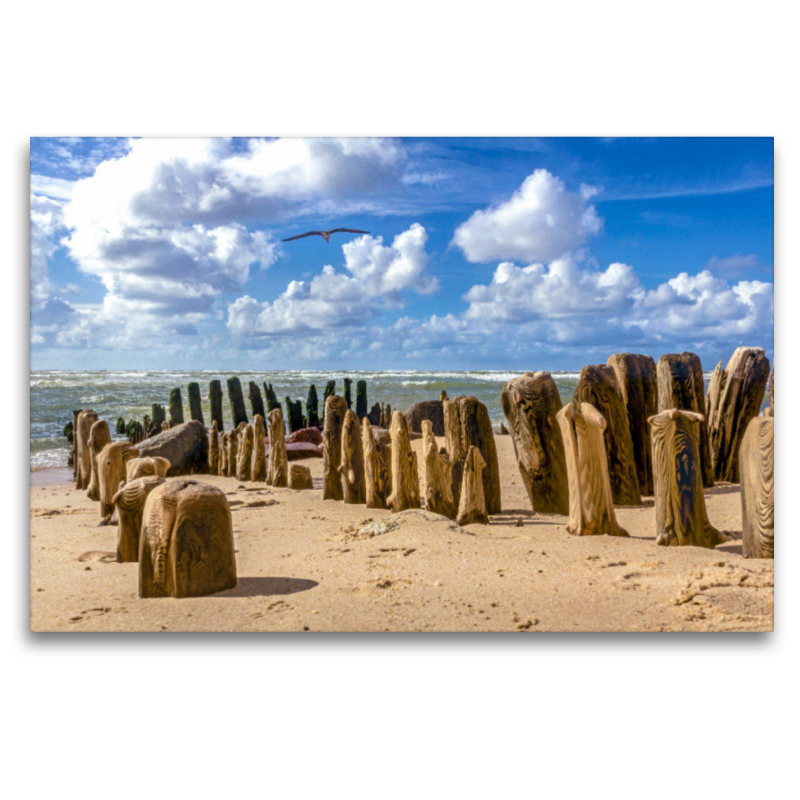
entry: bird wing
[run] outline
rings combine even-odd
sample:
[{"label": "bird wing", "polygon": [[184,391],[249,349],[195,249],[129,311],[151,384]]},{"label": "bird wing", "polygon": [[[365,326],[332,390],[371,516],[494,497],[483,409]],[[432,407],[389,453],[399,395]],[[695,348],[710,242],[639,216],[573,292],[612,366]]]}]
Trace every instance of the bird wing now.
[{"label": "bird wing", "polygon": [[305,233],[282,240],[284,242],[292,241],[314,235],[318,235],[322,236],[323,232],[319,231],[310,231]]},{"label": "bird wing", "polygon": [[364,230],[344,228],[337,228],[325,232],[331,234],[337,232],[345,232],[361,234],[369,234],[369,232]]}]

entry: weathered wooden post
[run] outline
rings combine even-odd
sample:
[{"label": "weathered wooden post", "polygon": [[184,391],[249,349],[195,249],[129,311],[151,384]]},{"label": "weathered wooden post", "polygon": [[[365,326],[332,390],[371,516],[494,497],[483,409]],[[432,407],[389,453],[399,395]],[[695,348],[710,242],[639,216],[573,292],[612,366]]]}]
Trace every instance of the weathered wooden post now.
[{"label": "weathered wooden post", "polygon": [[609,356],[607,363],[614,370],[619,390],[626,408],[640,493],[645,496],[652,496],[654,491],[653,482],[652,454],[650,432],[647,419],[658,412],[658,387],[656,365],[651,356],[640,354],[620,353]]},{"label": "weathered wooden post", "polygon": [[278,408],[282,407],[273,388],[271,383],[264,382],[263,384],[265,392],[266,402],[266,409],[268,413]]},{"label": "weathered wooden post", "polygon": [[223,398],[220,380],[212,380],[209,384],[209,397],[212,421],[216,421],[219,432],[224,432],[223,411]]},{"label": "weathered wooden post", "polygon": [[485,524],[489,522],[485,501],[482,472],[486,465],[479,449],[473,445],[470,445],[464,465],[461,493],[456,521],[460,525],[466,525],[476,523]]},{"label": "weathered wooden post", "polygon": [[118,517],[118,533],[116,555],[117,563],[138,562],[143,513],[146,500],[150,493],[165,482],[165,477],[152,475],[128,481],[112,498],[112,502],[117,511]]},{"label": "weathered wooden post", "polygon": [[288,461],[285,440],[285,429],[282,411],[280,407],[269,412],[268,419],[270,448],[267,471],[267,484],[277,487],[288,487]]},{"label": "weathered wooden post", "polygon": [[588,365],[583,368],[573,396],[573,413],[579,415],[578,404],[589,403],[605,418],[604,437],[605,451],[608,462],[608,471],[614,504],[632,506],[641,505],[641,498],[627,413],[617,381],[614,370],[606,365]]},{"label": "weathered wooden post", "polygon": [[371,408],[367,416],[372,426],[379,426],[381,421],[381,406],[379,403],[375,403]]},{"label": "weathered wooden post", "polygon": [[184,415],[182,401],[181,390],[179,386],[171,390],[169,398],[169,421],[170,427],[184,422]]},{"label": "weathered wooden post", "polygon": [[98,421],[98,416],[94,410],[88,409],[79,412],[73,435],[76,443],[76,490],[84,490],[88,488],[91,476],[91,460],[89,444],[92,426]]},{"label": "weathered wooden post", "polygon": [[302,412],[302,400],[292,401],[290,397],[286,396],[285,399],[287,411],[287,415],[289,424],[289,432],[292,433],[305,427]]},{"label": "weathered wooden post", "polygon": [[217,475],[219,471],[219,433],[216,420],[213,420],[209,435],[209,473],[213,475]]},{"label": "weathered wooden post", "polygon": [[457,404],[459,413],[462,443],[459,452],[467,456],[469,452],[469,446],[474,445],[481,453],[484,463],[482,470],[486,508],[488,514],[498,514],[501,510],[501,493],[498,460],[491,422],[485,405],[472,396],[458,396],[452,401]]},{"label": "weathered wooden post", "polygon": [[88,442],[88,446],[90,457],[90,477],[89,484],[87,488],[87,496],[94,501],[99,501],[100,497],[99,490],[99,479],[97,457],[104,447],[111,442],[111,437],[108,425],[105,420],[99,420],[94,422],[90,430],[90,437]]},{"label": "weathered wooden post", "polygon": [[356,390],[356,414],[361,421],[367,414],[368,405],[367,394],[367,385],[365,380],[362,379],[357,381]]},{"label": "weathered wooden post", "polygon": [[348,409],[352,408],[351,386],[352,382],[351,378],[346,377],[344,380],[344,398],[347,404]]},{"label": "weathered wooden post", "polygon": [[249,398],[254,419],[256,415],[261,415],[265,421],[266,418],[263,401],[259,386],[253,381],[249,381]]},{"label": "weathered wooden post", "polygon": [[401,411],[394,411],[390,428],[391,442],[391,456],[392,490],[388,500],[388,505],[392,512],[396,513],[407,509],[420,507],[419,479],[416,455],[410,445],[407,419]]},{"label": "weathered wooden post", "polygon": [[123,417],[118,417],[116,425],[116,433],[120,435],[124,434],[125,428],[125,421]]},{"label": "weathered wooden post", "polygon": [[741,443],[739,454],[739,469],[741,484],[742,522],[743,530],[742,537],[743,555],[747,558],[774,558],[774,418],[768,416],[751,419]]},{"label": "weathered wooden post", "polygon": [[198,420],[204,425],[205,425],[201,402],[201,397],[199,384],[196,382],[189,382],[187,387],[190,410],[190,416],[192,420]]},{"label": "weathered wooden post", "polygon": [[239,433],[238,429],[234,429],[229,432],[228,436],[226,458],[226,473],[228,477],[235,477],[238,457],[238,447]]},{"label": "weathered wooden post", "polygon": [[711,548],[726,541],[726,537],[709,523],[704,500],[702,480],[702,464],[699,444],[701,423],[704,418],[702,414],[684,410],[673,409],[663,411],[649,419],[653,446],[654,481],[657,533],[656,544],[667,546],[695,546]]},{"label": "weathered wooden post", "polygon": [[227,476],[228,472],[227,465],[227,455],[230,449],[229,442],[229,433],[223,432],[221,436],[221,441],[219,453],[218,472],[218,476]]},{"label": "weathered wooden post", "polygon": [[242,422],[246,423],[248,422],[241,384],[238,377],[232,377],[227,379],[227,384],[229,400],[231,406],[233,419],[233,427],[236,428]]},{"label": "weathered wooden post", "polygon": [[[426,509],[434,513],[440,514],[454,520],[458,512],[459,500],[458,493],[453,492],[453,469],[454,465],[446,451],[439,451],[433,432],[433,425],[431,421],[426,419],[421,422],[423,437],[423,450],[425,461],[426,483]],[[481,485],[481,495],[483,494]]]},{"label": "weathered wooden post", "polygon": [[297,464],[291,464],[289,474],[289,488],[293,490],[309,490],[313,489],[313,481],[309,467]]},{"label": "weathered wooden post", "polygon": [[308,427],[319,427],[321,423],[319,417],[318,398],[315,384],[311,384],[307,398],[306,407],[307,423]]},{"label": "weathered wooden post", "polygon": [[365,466],[362,439],[362,429],[356,414],[352,409],[348,409],[345,415],[342,427],[342,445],[340,471],[343,490],[343,501],[348,504],[366,504],[366,494]]},{"label": "weathered wooden post", "polygon": [[157,430],[161,429],[162,425],[166,420],[166,413],[164,407],[158,403],[154,403],[151,408],[152,414],[152,424]]},{"label": "weathered wooden post", "polygon": [[248,423],[243,426],[240,435],[240,441],[237,461],[236,478],[240,481],[251,481],[251,468],[253,448],[253,427]]},{"label": "weathered wooden post", "polygon": [[251,468],[251,480],[256,481],[266,481],[266,462],[265,449],[266,423],[264,417],[260,414],[256,414],[254,418],[253,429],[253,444]]},{"label": "weathered wooden post", "polygon": [[387,501],[391,491],[391,449],[390,445],[375,439],[370,420],[366,417],[362,422],[362,440],[365,463],[366,501],[367,508],[387,508]]},{"label": "weathered wooden post", "polygon": [[342,428],[347,408],[344,398],[337,395],[329,395],[325,402],[323,436],[323,499],[343,500],[343,488],[339,470],[341,463]]}]

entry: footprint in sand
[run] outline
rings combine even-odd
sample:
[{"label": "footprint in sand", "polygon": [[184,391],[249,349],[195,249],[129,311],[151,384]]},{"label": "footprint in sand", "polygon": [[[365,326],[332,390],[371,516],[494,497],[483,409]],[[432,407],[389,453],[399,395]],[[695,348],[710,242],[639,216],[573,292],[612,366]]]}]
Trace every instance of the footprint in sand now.
[{"label": "footprint in sand", "polygon": [[116,562],[116,555],[114,552],[100,551],[87,551],[78,557],[78,562],[100,562],[107,563]]}]

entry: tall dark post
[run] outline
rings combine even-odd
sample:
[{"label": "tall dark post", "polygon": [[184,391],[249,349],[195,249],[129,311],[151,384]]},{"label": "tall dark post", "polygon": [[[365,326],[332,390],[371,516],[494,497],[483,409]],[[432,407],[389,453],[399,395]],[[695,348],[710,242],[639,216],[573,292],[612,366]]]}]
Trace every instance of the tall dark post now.
[{"label": "tall dark post", "polygon": [[[209,397],[211,409],[211,416],[212,424],[216,420],[218,432],[224,431],[223,420],[223,398],[220,380],[212,380],[209,384]],[[154,425],[156,421],[154,418]]]},{"label": "tall dark post", "polygon": [[352,404],[351,389],[352,379],[348,378],[344,378],[344,398],[347,404],[348,409],[352,408]]},{"label": "tall dark post", "polygon": [[302,410],[302,400],[293,401],[287,396],[285,399],[287,410],[287,416],[289,428],[289,433],[302,429],[304,426]]},{"label": "tall dark post", "polygon": [[255,382],[251,381],[249,383],[249,396],[251,407],[254,419],[256,414],[260,414],[266,421],[266,418],[262,396],[258,386]]},{"label": "tall dark post", "polygon": [[152,423],[154,427],[157,427],[160,433],[162,424],[166,421],[166,415],[164,407],[158,403],[154,403],[152,406]]},{"label": "tall dark post", "polygon": [[181,391],[179,387],[177,387],[171,390],[169,400],[169,405],[170,427],[174,424],[179,424],[184,422],[184,416],[182,402]]},{"label": "tall dark post", "polygon": [[194,382],[190,382],[188,385],[188,393],[190,409],[190,415],[192,420],[197,420],[204,424],[204,420],[201,403],[200,387],[198,383]]},{"label": "tall dark post", "polygon": [[237,427],[242,422],[248,422],[241,384],[238,377],[227,378],[228,393],[233,417],[233,428]]},{"label": "tall dark post", "polygon": [[367,414],[368,405],[367,398],[367,385],[365,380],[360,380],[357,382],[356,393],[356,414],[361,421]]},{"label": "tall dark post", "polygon": [[117,434],[124,434],[125,430],[125,422],[123,417],[119,417],[116,426],[116,430]]},{"label": "tall dark post", "polygon": [[281,405],[273,388],[271,383],[268,385],[265,381],[264,385],[265,393],[267,400],[267,408],[268,412],[281,408]]},{"label": "tall dark post", "polygon": [[335,380],[331,380],[327,382],[323,398],[323,425],[324,423],[324,416],[327,399],[330,395],[331,396],[335,395]]},{"label": "tall dark post", "polygon": [[307,423],[308,427],[320,427],[320,421],[318,413],[318,398],[316,388],[314,384],[312,384],[309,389],[306,406],[307,416]]}]

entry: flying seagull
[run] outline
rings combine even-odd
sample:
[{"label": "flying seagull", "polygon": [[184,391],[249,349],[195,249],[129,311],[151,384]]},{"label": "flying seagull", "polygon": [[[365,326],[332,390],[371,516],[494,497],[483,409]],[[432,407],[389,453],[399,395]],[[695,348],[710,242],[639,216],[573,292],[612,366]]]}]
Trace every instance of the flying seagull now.
[{"label": "flying seagull", "polygon": [[367,234],[370,232],[356,229],[339,228],[323,231],[311,231],[282,240],[282,241],[286,242],[295,240],[315,235],[320,235],[328,244],[331,234],[338,232],[343,232],[359,234]]}]

